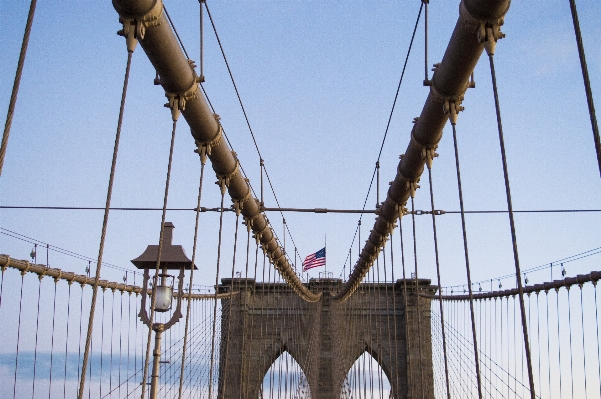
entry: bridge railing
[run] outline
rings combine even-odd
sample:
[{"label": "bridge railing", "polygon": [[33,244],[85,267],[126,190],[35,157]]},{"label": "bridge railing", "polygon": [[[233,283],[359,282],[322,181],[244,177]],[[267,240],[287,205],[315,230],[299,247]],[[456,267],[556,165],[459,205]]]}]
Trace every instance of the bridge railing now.
[{"label": "bridge railing", "polygon": [[[90,314],[93,278],[0,255],[0,324],[2,328],[0,354],[0,398],[55,398],[76,397],[81,375],[83,353]],[[141,393],[142,375],[148,330],[138,319],[141,288],[135,284],[142,280],[133,274],[123,283],[101,280],[87,377],[86,398],[114,398],[139,397]],[[218,388],[220,329],[215,336],[215,353],[213,383],[209,383],[209,372],[213,317],[215,294],[193,293],[182,389],[183,398],[192,395],[207,395],[209,385],[216,394]],[[177,397],[179,392],[184,330],[184,323],[178,323],[165,333],[161,349],[165,362],[161,364],[159,397]],[[222,307],[221,298],[232,294],[218,294],[216,319],[221,321]],[[164,313],[156,321],[161,323]]]},{"label": "bridge railing", "polygon": [[[533,373],[536,397],[545,398],[601,398],[601,357],[597,289],[597,282],[601,277],[601,272],[592,272],[586,275],[525,287],[527,320],[533,366]],[[483,391],[486,397],[501,398],[522,398],[530,396],[519,304],[516,289],[474,294],[474,311]],[[451,397],[477,397],[477,393],[469,301],[465,295],[443,296],[444,323]],[[445,352],[439,306],[432,304],[432,342],[436,398],[447,398],[445,379]]]}]

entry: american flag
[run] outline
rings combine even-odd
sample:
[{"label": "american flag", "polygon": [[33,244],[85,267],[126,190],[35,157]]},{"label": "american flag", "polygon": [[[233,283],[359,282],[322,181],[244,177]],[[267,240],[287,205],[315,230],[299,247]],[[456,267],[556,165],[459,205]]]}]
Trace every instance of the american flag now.
[{"label": "american flag", "polygon": [[325,247],[315,253],[307,256],[303,262],[303,271],[306,271],[312,268],[324,266],[326,262],[326,251]]}]

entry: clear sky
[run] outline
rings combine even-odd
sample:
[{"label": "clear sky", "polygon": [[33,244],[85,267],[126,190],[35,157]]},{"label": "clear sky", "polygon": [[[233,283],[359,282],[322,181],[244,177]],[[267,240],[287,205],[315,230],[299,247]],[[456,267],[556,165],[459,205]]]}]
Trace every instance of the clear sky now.
[{"label": "clear sky", "polygon": [[[217,1],[208,3],[276,194],[282,207],[359,209],[363,207],[419,7],[419,1],[309,1]],[[104,207],[126,57],[124,39],[114,33],[120,28],[117,14],[109,1],[41,1],[38,5],[0,187],[0,205]],[[601,187],[568,0],[513,2],[502,31],[508,36],[497,44],[496,62],[514,208],[518,210],[567,209],[601,209]],[[134,53],[112,204],[116,207],[162,207],[171,123],[162,88],[153,85],[154,70],[140,47]],[[504,210],[506,206],[488,60],[483,58],[475,70],[476,88],[468,90],[457,128],[466,210]],[[522,267],[526,269],[601,246],[600,213],[516,214],[518,244]],[[94,258],[98,254],[103,211],[0,210],[0,227]],[[205,30],[205,88],[255,190],[259,192],[259,160],[207,18]],[[424,63],[424,35],[421,21],[381,159],[381,193],[385,192],[410,138],[411,120],[419,115],[429,89],[422,86]],[[349,251],[359,215],[288,213],[286,219],[301,258],[321,248],[327,235],[327,268],[338,277]],[[474,281],[511,273],[513,266],[507,215],[468,215],[467,232]],[[131,270],[130,261],[158,241],[161,212],[113,211],[110,216],[104,260]],[[0,1],[0,47],[0,110],[6,113],[28,8],[26,0]],[[192,208],[196,203],[199,163],[189,131],[182,118],[177,133],[169,206]],[[438,218],[442,285],[464,284],[465,280],[460,219],[456,214]],[[601,105],[600,3],[580,0],[578,4],[590,75],[598,109]],[[433,168],[437,209],[459,210],[450,127],[446,127]],[[458,17],[458,1],[433,0],[430,5],[429,64],[441,59]],[[199,60],[199,4],[196,0],[165,1],[191,59]],[[218,218],[217,213],[201,214],[197,285],[214,284]],[[420,277],[435,278],[431,217],[417,216],[417,253]],[[166,217],[175,224],[174,241],[192,254],[194,212],[173,210]],[[231,274],[234,216],[229,212],[225,217],[222,277]],[[0,253],[27,260],[32,245],[0,233]],[[50,266],[82,273],[88,262],[50,252]],[[220,199],[213,172],[208,168],[202,206],[217,207]],[[600,269],[597,256],[567,265],[569,275]],[[426,177],[416,197],[416,209],[429,209]],[[244,270],[246,236],[241,236],[236,270]],[[283,230],[281,216],[274,212],[268,215],[282,242]],[[363,215],[362,241],[373,225],[373,214]],[[104,268],[103,278],[121,281],[123,272]],[[406,238],[406,262],[414,267],[410,234]],[[395,232],[395,277],[400,273],[398,236]],[[269,188],[265,188],[266,207],[277,206]],[[372,210],[377,200],[373,188],[366,204]],[[45,251],[39,250],[38,263],[45,263]],[[353,250],[353,264],[359,251],[356,241]],[[409,217],[403,227],[410,233]],[[286,249],[292,254],[289,235]]]}]

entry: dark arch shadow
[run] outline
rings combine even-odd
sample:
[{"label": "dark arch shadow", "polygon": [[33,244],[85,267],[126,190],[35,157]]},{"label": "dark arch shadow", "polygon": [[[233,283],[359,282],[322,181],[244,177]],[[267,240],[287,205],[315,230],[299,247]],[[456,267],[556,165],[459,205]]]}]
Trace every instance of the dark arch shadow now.
[{"label": "dark arch shadow", "polygon": [[[298,366],[300,369],[301,374],[298,381],[300,382],[301,376],[304,377],[306,384],[306,389],[309,389],[308,381],[306,372],[303,367],[303,365],[299,361],[293,350],[286,345],[287,344],[282,344],[280,340],[277,344],[277,349],[271,352],[267,360],[261,368],[261,373],[262,377],[259,382],[260,386],[258,392],[261,392],[261,388],[265,385],[265,379],[268,375],[269,371],[284,354],[288,354],[291,358]],[[263,398],[269,397],[264,394]]]},{"label": "dark arch shadow", "polygon": [[[360,361],[361,357],[367,354],[382,370],[385,377],[387,381],[391,391],[394,392],[394,387],[392,381],[393,381],[390,366],[382,357],[380,353],[366,343],[365,342],[363,347],[356,351],[350,359],[352,359],[349,363],[345,369],[345,379],[348,379],[353,367],[357,361]],[[345,389],[344,385],[341,385],[340,389],[341,393],[343,389]],[[341,382],[344,384],[344,381]]]}]

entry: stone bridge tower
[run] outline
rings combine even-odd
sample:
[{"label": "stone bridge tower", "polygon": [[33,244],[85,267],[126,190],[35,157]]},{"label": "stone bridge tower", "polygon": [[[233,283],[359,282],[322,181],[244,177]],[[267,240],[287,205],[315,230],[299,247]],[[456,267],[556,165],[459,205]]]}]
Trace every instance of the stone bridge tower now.
[{"label": "stone bridge tower", "polygon": [[[219,383],[219,397],[224,399],[257,398],[265,375],[275,360],[286,350],[297,362],[305,373],[313,399],[339,399],[344,380],[353,364],[366,351],[379,363],[391,384],[394,399],[434,399],[430,310],[430,299],[419,297],[420,320],[418,324],[415,280],[406,280],[407,299],[404,292],[405,281],[399,280],[394,283],[362,283],[353,296],[345,302],[336,302],[331,298],[343,287],[340,279],[311,279],[308,287],[313,292],[322,292],[322,299],[315,303],[305,302],[284,283],[258,283],[253,279],[223,279],[218,292],[239,291],[239,295],[222,299],[222,308]],[[426,278],[417,281],[420,292],[433,294],[435,289]]]}]

